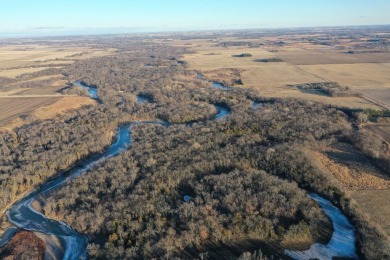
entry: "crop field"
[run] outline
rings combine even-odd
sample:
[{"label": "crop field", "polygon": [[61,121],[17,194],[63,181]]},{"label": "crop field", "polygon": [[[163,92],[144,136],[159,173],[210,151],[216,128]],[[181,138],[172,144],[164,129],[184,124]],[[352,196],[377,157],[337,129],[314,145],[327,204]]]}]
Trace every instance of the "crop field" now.
[{"label": "crop field", "polygon": [[[188,62],[190,66],[190,69],[201,70],[208,70],[226,68],[242,68],[251,67],[262,66],[262,64],[254,60],[269,58],[273,57],[273,54],[267,51],[262,49],[240,48],[230,48],[228,49],[220,47],[216,48],[210,49],[206,51],[198,51],[197,53],[193,54],[186,55],[184,60]],[[253,57],[234,57],[234,55],[239,55],[243,53],[250,53]]]},{"label": "crop field", "polygon": [[61,98],[45,97],[5,97],[0,98],[0,125],[4,125],[8,123],[17,117],[22,114],[31,112],[35,109],[40,107],[49,105],[59,100]]},{"label": "crop field", "polygon": [[59,86],[55,85],[46,87],[33,88],[20,91],[14,94],[15,95],[24,95],[22,96],[29,95],[59,95],[58,91],[64,86],[65,86],[65,84],[61,86]]},{"label": "crop field", "polygon": [[50,67],[41,67],[37,68],[31,67],[33,68],[27,67],[29,68],[23,68],[11,69],[1,70],[0,73],[0,77],[5,77],[14,78],[20,75],[30,73],[37,72],[46,69]]},{"label": "crop field", "polygon": [[309,73],[283,62],[278,62],[276,63],[268,64],[260,66],[253,67],[245,69],[245,71],[241,73],[242,79],[244,85],[250,87],[256,87],[260,89],[263,87],[280,87],[285,86],[289,84],[296,84],[310,82],[319,82],[323,80]]},{"label": "crop field", "polygon": [[387,63],[385,64],[379,63],[375,64],[371,63],[363,63],[359,64],[332,64],[310,65],[298,66],[301,68],[311,73],[317,74],[330,80],[337,82],[342,85],[349,86],[354,89],[369,89],[381,87],[385,87],[390,88],[390,68]]},{"label": "crop field", "polygon": [[390,124],[368,124],[364,126],[365,129],[370,131],[379,136],[390,145]]},{"label": "crop field", "polygon": [[312,50],[297,48],[286,48],[278,51],[276,55],[286,61],[296,65],[307,65],[330,64],[345,64],[368,63],[386,63],[390,61],[390,52],[378,53],[363,53],[349,54],[344,52],[331,50],[327,49],[319,50],[320,49]]},{"label": "crop field", "polygon": [[14,97],[0,97],[0,129],[6,129],[10,130],[13,128],[23,125],[26,121],[19,117],[19,116],[24,114],[29,115],[36,119],[48,119],[72,110],[78,109],[87,105],[94,105],[97,103],[88,97],[72,96],[60,96],[56,97],[52,96],[46,97],[38,97],[40,96],[32,97]]},{"label": "crop field", "polygon": [[[16,47],[12,45],[0,47],[0,74],[2,75],[7,73],[11,76],[22,73],[17,70],[22,69],[32,69],[28,66],[38,66],[56,65],[61,66],[61,65],[73,63],[75,60],[89,58],[100,56],[108,55],[114,51],[113,49],[103,50],[94,49],[86,47],[72,47],[64,48],[59,43],[58,47],[54,44],[48,45],[30,44],[32,45],[21,45]],[[11,71],[6,71],[9,69],[14,69]],[[21,67],[28,67],[26,68],[19,68]]]},{"label": "crop field", "polygon": [[[65,87],[67,82],[62,74],[40,76],[21,81],[16,78],[23,74],[27,74],[41,71],[50,68],[61,68],[76,61],[90,58],[110,55],[116,51],[115,49],[97,49],[87,46],[82,46],[75,44],[69,44],[54,40],[44,44],[40,43],[5,44],[0,47],[0,77],[13,78],[18,81],[2,87],[4,88],[0,92],[0,126],[3,129],[10,129],[22,125],[28,121],[24,120],[20,115],[28,115],[36,119],[44,119],[51,118],[59,114],[63,114],[70,110],[77,109],[85,105],[95,104],[95,101],[88,97],[70,96],[64,96],[58,92],[61,88]],[[39,81],[43,81],[41,87]]]},{"label": "crop field", "polygon": [[[249,32],[240,37],[231,34],[211,35],[208,40],[205,33],[203,38],[197,39],[194,34],[189,33],[182,39],[172,39],[168,42],[174,45],[188,48],[195,52],[184,57],[191,69],[199,70],[203,72],[221,69],[239,69],[241,79],[245,87],[258,89],[265,96],[282,98],[289,97],[321,102],[334,105],[353,108],[366,108],[381,109],[389,107],[390,83],[390,53],[386,41],[374,40],[386,38],[386,34],[368,32],[364,35],[344,35],[334,36],[327,35],[326,30],[319,29],[310,33],[298,33],[267,32],[259,33],[254,36]],[[314,82],[327,82],[332,81],[351,88],[353,92],[360,94],[364,97],[330,98],[320,93],[312,93],[304,92],[288,87],[289,85]],[[258,62],[259,59],[279,58],[283,62]],[[249,53],[253,57],[233,57],[241,53]]]},{"label": "crop field", "polygon": [[367,98],[377,102],[385,108],[390,109],[390,87],[386,88],[370,89],[369,88],[365,89],[360,89],[356,91],[366,98]]},{"label": "crop field", "polygon": [[[185,42],[175,41],[176,46],[185,46],[196,52],[184,56],[184,60],[188,62],[190,69],[199,70],[206,74],[212,74],[215,70],[236,69],[240,72],[239,77],[242,81],[244,87],[257,89],[263,95],[267,97],[293,98],[314,101],[343,107],[380,109],[383,107],[376,102],[389,102],[386,94],[390,85],[390,63],[332,64],[344,61],[349,57],[359,57],[352,55],[368,56],[372,54],[346,54],[338,53],[329,46],[320,46],[306,43],[295,46],[254,48],[240,47],[225,47],[217,46],[218,42],[204,41]],[[330,97],[320,93],[313,93],[303,92],[290,85],[312,82],[323,82],[325,81],[334,81],[351,88],[358,93],[362,93],[366,90],[373,89],[378,97],[370,97],[378,101],[355,97]],[[296,65],[304,62],[295,62],[288,58],[285,62],[261,62],[257,60],[275,57],[285,58],[287,54],[298,59],[312,59],[306,63],[315,65]],[[250,53],[253,57],[233,57],[242,53]],[[327,61],[331,64],[321,64]],[[236,41],[241,39],[230,39]]]},{"label": "crop field", "polygon": [[79,53],[81,52],[77,51],[63,51],[56,53],[56,49],[49,48],[41,50],[21,51],[10,51],[4,48],[0,48],[0,69],[4,70],[5,69],[15,68],[23,66],[44,65],[51,64],[55,64],[55,61],[48,63],[47,60],[52,60],[65,58],[67,56]]}]

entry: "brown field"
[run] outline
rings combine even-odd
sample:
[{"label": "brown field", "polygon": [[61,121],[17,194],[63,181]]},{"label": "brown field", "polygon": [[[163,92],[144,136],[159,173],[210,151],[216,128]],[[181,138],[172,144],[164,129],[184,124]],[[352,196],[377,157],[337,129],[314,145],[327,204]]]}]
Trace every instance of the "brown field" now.
[{"label": "brown field", "polygon": [[17,67],[38,65],[42,66],[53,65],[61,65],[73,63],[75,60],[95,57],[109,55],[114,51],[113,49],[101,50],[85,47],[71,47],[64,48],[59,42],[57,46],[54,41],[52,45],[28,44],[15,46],[9,45],[0,47],[0,75],[10,73],[11,77],[20,73],[17,70],[12,72],[6,70],[11,68],[20,69]]},{"label": "brown field", "polygon": [[0,99],[1,104],[0,105],[0,125],[4,125],[8,123],[17,117],[22,114],[28,113],[39,107],[46,106],[51,104],[59,100],[61,98],[45,97],[24,97],[16,98],[14,97],[10,98],[4,97]]},{"label": "brown field", "polygon": [[379,136],[390,145],[390,124],[368,124],[364,126],[364,129],[368,130]]},{"label": "brown field", "polygon": [[323,76],[331,81],[334,81],[346,86],[350,86],[351,88],[359,90],[364,89],[381,88],[383,87],[390,88],[390,68],[387,63],[384,64],[380,63],[376,64],[368,63],[362,63],[360,64],[336,64],[310,65],[298,66],[301,68],[311,73]]},{"label": "brown field", "polygon": [[281,58],[286,61],[296,65],[307,65],[330,64],[345,64],[368,63],[388,63],[390,60],[390,52],[378,53],[366,53],[348,54],[341,51],[337,51],[329,49],[330,48],[319,50],[318,48],[315,50],[311,49],[291,48],[287,48],[278,51],[277,56]]},{"label": "brown field", "polygon": [[[259,62],[253,61],[257,59],[262,59],[269,58],[274,56],[273,54],[263,49],[241,48],[229,48],[215,47],[205,51],[198,51],[197,53],[193,54],[186,55],[184,59],[185,61],[189,62],[190,69],[199,70],[208,70],[226,68],[244,68],[258,66],[263,65]],[[254,56],[250,57],[233,57],[233,55],[238,55],[244,53],[250,53]]]},{"label": "brown field", "polygon": [[253,87],[261,89],[263,87],[282,87],[291,84],[297,84],[309,82],[319,82],[323,81],[323,80],[315,76],[300,69],[283,62],[278,62],[276,63],[272,63],[245,69],[241,74],[244,85],[248,87]]},{"label": "brown field", "polygon": [[[204,74],[212,74],[215,70],[232,69],[239,69],[241,79],[245,87],[255,88],[264,96],[268,97],[293,98],[309,100],[339,106],[354,108],[361,108],[382,109],[384,104],[389,106],[390,98],[390,52],[384,53],[365,53],[347,54],[345,50],[337,50],[332,46],[314,44],[307,42],[301,42],[299,35],[290,35],[285,37],[279,36],[254,39],[227,37],[216,40],[172,40],[171,44],[178,46],[184,46],[193,50],[193,54],[185,55],[183,59],[189,63],[190,69],[199,70]],[[351,87],[354,91],[366,97],[329,97],[320,93],[306,93],[288,86],[291,85],[312,82],[323,82],[326,81],[334,81],[342,85]],[[261,48],[237,47],[236,46],[228,47],[217,46],[220,41],[232,41],[236,42],[243,41],[266,44]],[[286,62],[257,62],[256,59],[265,59],[273,57],[280,57]],[[353,41],[347,40],[340,40],[338,45],[348,48],[353,45]],[[290,43],[285,46],[279,46],[268,44],[276,41],[286,41]],[[253,57],[233,57],[233,54],[250,53]]]},{"label": "brown field", "polygon": [[15,95],[23,95],[21,96],[30,95],[43,95],[41,96],[50,95],[58,95],[59,93],[58,94],[59,89],[64,88],[62,87],[66,85],[62,85],[61,87],[54,85],[55,86],[51,86],[39,88],[34,88],[23,90],[14,94]]},{"label": "brown field", "polygon": [[367,89],[360,89],[355,92],[357,92],[361,94],[364,97],[370,100],[370,99],[373,100],[382,106],[387,109],[390,109],[390,86],[389,88]]},{"label": "brown field", "polygon": [[[27,82],[51,79],[55,81],[49,86],[36,87],[32,88],[17,88],[18,82],[6,86],[0,93],[0,128],[9,130],[15,127],[28,123],[31,119],[25,120],[19,116],[25,114],[35,119],[47,119],[74,109],[80,108],[81,106],[95,104],[95,101],[87,97],[69,96],[63,96],[58,91],[66,85],[63,75],[50,75],[29,79],[23,82]],[[49,68],[60,68],[67,64],[71,64],[80,59],[84,59],[102,56],[110,55],[116,51],[115,49],[95,49],[91,47],[81,47],[74,44],[65,44],[61,41],[52,40],[49,44],[30,44],[4,45],[0,47],[0,77],[5,77],[14,78],[23,74],[37,72]],[[36,68],[31,66],[40,66]]]},{"label": "brown field", "polygon": [[2,97],[6,97],[10,96],[15,95],[20,92],[25,90],[29,90],[29,88],[15,88],[17,89],[13,89],[5,91],[0,91],[0,98]]},{"label": "brown field", "polygon": [[28,114],[37,119],[48,119],[75,109],[78,109],[86,105],[95,105],[96,101],[88,97],[72,96],[60,96],[58,97],[11,97],[7,98],[7,97],[0,98],[1,103],[0,106],[0,129],[11,130],[26,123],[27,122],[18,116],[23,114]]},{"label": "brown field", "polygon": [[9,69],[0,71],[0,77],[5,77],[14,78],[18,76],[23,74],[37,72],[46,69],[50,67],[47,67],[31,68],[27,67],[29,68],[25,68]]},{"label": "brown field", "polygon": [[75,57],[65,57],[69,60],[80,60],[92,58],[98,57],[111,55],[112,54],[116,52],[116,49],[107,49],[105,50],[95,50],[87,52]]},{"label": "brown field", "polygon": [[386,190],[357,190],[352,192],[351,194],[353,198],[357,203],[360,209],[370,217],[371,221],[379,225],[384,229],[388,236],[390,236],[390,209],[389,205],[390,195],[390,189]]},{"label": "brown field", "polygon": [[390,124],[386,124],[388,125],[383,125],[379,127],[390,134]]},{"label": "brown field", "polygon": [[69,52],[63,51],[65,52],[55,53],[56,50],[49,48],[45,50],[35,51],[7,51],[0,48],[0,69],[4,69],[15,68],[22,66],[43,65],[56,64],[56,61],[50,62],[46,62],[49,60],[62,59],[67,56],[74,54],[81,53],[76,51]]},{"label": "brown field", "polygon": [[314,152],[315,157],[320,160],[322,165],[346,188],[350,190],[365,189],[390,189],[390,177],[386,176],[384,172],[373,164],[368,158],[355,148],[346,144],[326,148],[320,152]]},{"label": "brown field", "polygon": [[335,81],[342,85],[351,87],[352,90],[360,94],[368,101],[379,106],[379,107],[389,109],[390,107],[390,67],[388,63],[362,63],[358,64],[336,64],[314,65],[297,66],[311,73],[322,76],[330,81]]},{"label": "brown field", "polygon": [[83,107],[81,106],[90,105],[95,105],[96,101],[88,97],[74,96],[65,96],[56,102],[48,106],[42,107],[39,108],[34,111],[34,115],[35,115],[41,119],[46,119],[51,118],[59,114],[63,114],[71,110],[77,109]]}]

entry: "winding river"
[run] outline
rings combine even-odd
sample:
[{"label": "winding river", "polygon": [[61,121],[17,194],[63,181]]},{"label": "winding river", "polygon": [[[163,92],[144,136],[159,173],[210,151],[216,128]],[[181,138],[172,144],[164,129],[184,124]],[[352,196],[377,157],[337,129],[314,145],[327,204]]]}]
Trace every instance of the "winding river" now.
[{"label": "winding river", "polygon": [[[6,244],[13,236],[18,228],[42,233],[50,235],[54,235],[60,239],[65,248],[64,259],[86,259],[88,239],[85,235],[79,233],[65,223],[60,221],[49,219],[44,215],[36,211],[31,204],[37,197],[63,185],[68,181],[81,175],[108,158],[115,156],[122,151],[130,148],[132,142],[131,135],[131,128],[136,125],[145,124],[158,124],[164,126],[169,126],[167,122],[160,121],[140,122],[137,121],[120,126],[117,135],[117,140],[105,151],[84,161],[81,165],[77,166],[45,183],[20,200],[14,203],[7,213],[8,220],[16,226],[7,229],[0,238],[0,247]],[[335,207],[330,202],[315,194],[310,195],[324,210],[325,214],[329,216],[333,223],[334,231],[332,238],[328,245],[315,244],[307,251],[300,252],[296,251],[286,251],[286,254],[295,259],[308,259],[317,257],[319,259],[331,259],[332,256],[344,256],[353,258],[357,258],[356,253],[355,238],[354,229],[345,216]],[[220,105],[215,105],[217,112],[210,120],[220,120],[225,118],[229,115],[230,111],[227,107]],[[99,98],[97,94],[97,89],[86,85],[79,81],[78,84],[86,88],[89,92],[92,98]],[[151,100],[139,95],[137,100],[140,104]],[[255,102],[252,106],[255,110],[259,104]],[[186,124],[190,126],[193,124]]]},{"label": "winding river", "polygon": [[352,259],[358,259],[355,238],[355,229],[344,214],[336,207],[332,205],[332,203],[316,194],[313,193],[308,195],[320,205],[326,215],[331,219],[334,230],[331,239],[327,245],[319,243],[311,245],[310,249],[305,251],[295,251],[285,250],[286,254],[294,259],[318,259],[331,260],[336,257]]}]

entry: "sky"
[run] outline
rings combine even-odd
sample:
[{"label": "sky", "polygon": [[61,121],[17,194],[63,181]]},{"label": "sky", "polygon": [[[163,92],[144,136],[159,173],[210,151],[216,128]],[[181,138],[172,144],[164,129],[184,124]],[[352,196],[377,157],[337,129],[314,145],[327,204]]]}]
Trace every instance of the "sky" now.
[{"label": "sky", "polygon": [[375,25],[390,24],[390,0],[195,0],[191,1],[187,0],[0,0],[0,35],[39,35],[88,33],[92,34],[124,32],[122,33],[143,32],[234,29],[273,28],[331,26],[354,25]]}]

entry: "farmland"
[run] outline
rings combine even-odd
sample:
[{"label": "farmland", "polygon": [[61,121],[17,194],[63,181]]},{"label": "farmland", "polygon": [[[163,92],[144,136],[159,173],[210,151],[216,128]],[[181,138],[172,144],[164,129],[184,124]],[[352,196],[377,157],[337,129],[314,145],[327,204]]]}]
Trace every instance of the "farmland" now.
[{"label": "farmland", "polygon": [[[63,67],[80,60],[110,55],[115,52],[115,49],[98,49],[73,43],[64,43],[64,41],[46,41],[44,45],[38,41],[31,40],[27,40],[17,43],[10,40],[0,45],[0,78],[6,79],[9,83],[0,83],[0,126],[3,129],[10,129],[32,121],[38,119],[47,119],[87,105],[95,104],[95,102],[87,97],[69,96],[64,96],[60,94],[60,90],[68,85],[64,77],[60,72]],[[57,69],[57,74],[50,72]]]},{"label": "farmland", "polygon": [[47,106],[59,100],[59,98],[47,97],[23,97],[17,98],[13,97],[11,98],[1,98],[0,113],[0,124],[4,125],[19,115],[31,112],[33,110],[43,106]]},{"label": "farmland", "polygon": [[[209,79],[213,80],[213,71],[227,69],[239,71],[235,77],[241,80],[242,86],[236,86],[256,90],[264,97],[289,98],[323,103],[338,107],[345,107],[355,109],[364,109],[368,108],[378,110],[390,108],[390,37],[389,33],[359,32],[354,37],[354,32],[347,32],[342,36],[338,36],[336,32],[327,33],[319,29],[309,33],[274,33],[268,32],[256,33],[262,37],[253,37],[249,31],[245,36],[238,37],[219,35],[218,40],[198,40],[190,41],[185,39],[173,41],[178,46],[184,46],[191,49],[193,53],[185,55],[184,59],[188,64],[189,68],[200,71],[206,76],[210,74]],[[345,145],[333,147],[324,147],[316,151],[311,151],[312,160],[317,162],[323,169],[347,190],[365,214],[389,234],[389,208],[386,202],[390,199],[390,180],[386,171],[374,165],[367,157],[351,146]],[[304,91],[297,89],[294,85],[313,82],[336,82],[342,86],[348,86],[354,95],[346,97],[331,97],[319,91]],[[364,128],[386,142],[390,144],[388,124],[367,124]],[[383,38],[381,45],[369,40],[376,37]],[[241,53],[249,53],[253,57],[233,57]],[[270,61],[274,60],[279,62],[258,62],[266,59]]]},{"label": "farmland", "polygon": [[364,128],[370,131],[371,131],[382,138],[384,140],[390,145],[390,124],[368,124],[364,126]]},{"label": "farmland", "polygon": [[[375,190],[369,189],[367,190],[357,190],[352,192],[352,196],[356,201],[363,211],[366,214],[386,231],[389,236],[390,233],[390,221],[389,223],[390,215],[390,208],[388,207],[390,195],[390,189],[384,190]],[[380,210],[377,209],[380,208]]]},{"label": "farmland", "polygon": [[24,68],[8,69],[4,69],[0,71],[0,77],[5,77],[16,78],[16,77],[21,75],[40,71],[50,68],[51,67],[36,67],[38,68],[30,67],[22,67]]},{"label": "farmland", "polygon": [[[385,111],[380,111],[387,101],[389,63],[382,59],[370,60],[366,52],[383,52],[351,31],[313,29],[306,31],[250,31],[190,33],[158,35],[51,39],[39,44],[28,41],[18,46],[4,45],[0,81],[0,151],[2,155],[0,191],[0,204],[13,224],[23,229],[25,223],[33,223],[42,234],[54,234],[42,240],[51,248],[45,253],[62,259],[65,247],[58,242],[64,234],[58,225],[66,229],[65,236],[81,241],[77,254],[86,254],[93,259],[201,257],[218,251],[227,258],[258,249],[267,255],[284,257],[285,249],[304,250],[317,242],[327,245],[339,228],[310,193],[314,193],[339,209],[339,216],[345,216],[351,232],[350,243],[357,246],[356,253],[370,259],[380,259],[388,255],[388,228],[390,178],[388,161],[389,149],[381,133],[388,131]],[[345,96],[332,95],[316,86],[348,88]],[[98,99],[94,101],[77,82],[96,87]],[[35,214],[29,203],[35,199],[34,208],[43,215]],[[227,87],[215,88],[213,82],[219,82]],[[4,228],[10,225],[5,218],[0,224]],[[43,187],[36,193],[25,194],[38,187]],[[35,216],[39,217],[45,225],[37,223]],[[352,41],[343,38],[347,31]],[[20,211],[24,206],[31,214]],[[7,51],[16,55],[7,56]]]},{"label": "farmland", "polygon": [[312,44],[311,48],[307,45],[305,49],[296,47],[286,48],[282,49],[277,52],[278,57],[282,59],[295,65],[308,65],[331,64],[350,64],[373,63],[388,63],[390,60],[390,53],[365,53],[349,54],[342,51],[336,51],[332,48],[314,49],[316,47]]},{"label": "farmland", "polygon": [[[245,40],[239,37],[219,37],[219,41],[196,40],[192,42],[184,39],[180,41],[172,41],[177,46],[185,46],[194,52],[184,56],[184,60],[188,62],[189,68],[205,72],[227,68],[240,70],[240,77],[243,87],[255,89],[267,97],[277,97],[284,98],[289,97],[320,102],[333,105],[354,108],[362,108],[381,109],[389,105],[390,81],[390,53],[385,50],[372,50],[373,46],[365,43],[363,38],[360,45],[351,40],[336,40],[332,43],[327,45],[317,44],[313,39],[326,37],[320,31],[301,38],[297,35],[287,35],[265,36],[257,39],[251,38],[249,33]],[[327,82],[332,81],[348,87],[364,97],[344,97],[332,98],[316,93],[303,92],[289,86],[312,82]],[[252,57],[235,57],[242,53],[250,53]],[[271,62],[262,62],[260,61],[269,59]],[[282,62],[272,62],[273,59],[277,60]],[[305,43],[305,38],[311,40]]]},{"label": "farmland", "polygon": [[34,69],[38,69],[35,67],[56,66],[62,66],[68,64],[73,63],[75,60],[107,55],[111,54],[114,50],[100,50],[87,47],[81,47],[77,45],[69,45],[64,47],[63,43],[61,41],[57,42],[53,41],[46,45],[44,44],[37,44],[33,41],[26,41],[25,43],[14,45],[14,42],[10,41],[6,46],[0,46],[0,76],[14,76],[28,71]]}]

